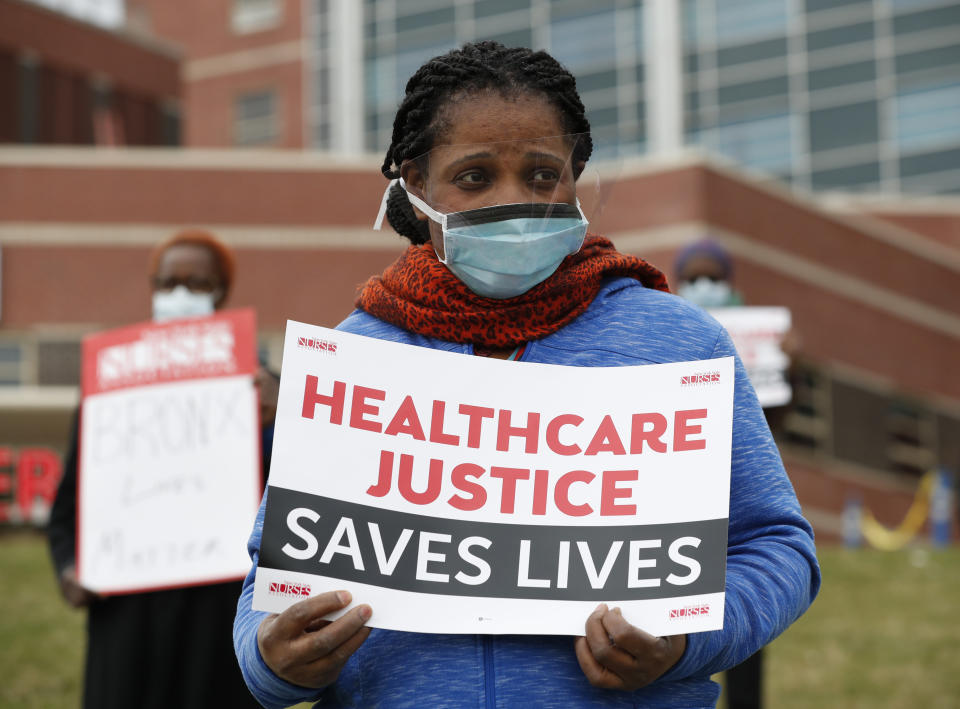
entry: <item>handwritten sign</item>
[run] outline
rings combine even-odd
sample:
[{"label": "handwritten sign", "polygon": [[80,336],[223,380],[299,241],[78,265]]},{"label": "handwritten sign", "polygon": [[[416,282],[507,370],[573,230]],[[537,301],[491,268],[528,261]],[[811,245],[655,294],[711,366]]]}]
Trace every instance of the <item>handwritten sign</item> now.
[{"label": "handwritten sign", "polygon": [[250,566],[244,547],[260,496],[260,439],[255,385],[255,320],[253,310],[238,310],[210,317],[139,325],[98,334],[84,339],[78,495],[78,568],[81,584],[97,592],[120,593],[241,578]]},{"label": "handwritten sign", "polygon": [[779,406],[789,403],[792,395],[791,388],[785,376],[789,363],[789,358],[781,349],[782,342],[791,325],[791,315],[789,309],[782,307],[724,307],[710,310],[710,314],[729,332],[761,404],[764,408]]},{"label": "handwritten sign", "polygon": [[722,627],[732,422],[733,358],[650,366],[584,368],[504,361],[426,349],[288,322],[271,474],[253,608],[277,613],[304,597],[343,587],[374,608],[373,626],[419,632],[582,634],[585,618],[602,601],[620,605],[629,621],[657,634],[694,632]]}]

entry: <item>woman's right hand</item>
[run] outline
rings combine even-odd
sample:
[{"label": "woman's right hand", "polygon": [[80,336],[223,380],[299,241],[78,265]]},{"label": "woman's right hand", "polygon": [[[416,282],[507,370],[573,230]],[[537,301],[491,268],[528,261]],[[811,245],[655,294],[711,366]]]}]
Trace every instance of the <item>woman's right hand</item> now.
[{"label": "woman's right hand", "polygon": [[82,608],[90,605],[91,603],[99,598],[97,594],[82,586],[77,579],[75,567],[71,565],[63,569],[59,576],[59,581],[61,592],[64,598],[69,605],[74,608]]},{"label": "woman's right hand", "polygon": [[258,627],[257,640],[261,655],[268,666],[278,677],[297,685],[313,688],[321,688],[332,684],[349,658],[366,639],[371,630],[363,625],[373,613],[369,605],[360,605],[333,622],[325,620],[324,616],[343,608],[351,602],[351,595],[345,591],[324,593],[297,603],[278,615],[274,614],[265,618]]}]

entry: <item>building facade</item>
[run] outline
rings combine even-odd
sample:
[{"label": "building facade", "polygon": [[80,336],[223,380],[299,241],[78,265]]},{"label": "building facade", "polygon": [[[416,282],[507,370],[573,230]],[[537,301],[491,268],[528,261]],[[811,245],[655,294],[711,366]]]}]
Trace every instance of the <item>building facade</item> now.
[{"label": "building facade", "polygon": [[[148,261],[152,246],[184,227],[207,227],[238,250],[239,274],[232,305],[257,307],[263,352],[276,367],[286,318],[332,326],[351,310],[357,287],[393,260],[404,246],[396,235],[370,229],[385,185],[378,168],[405,79],[427,58],[463,42],[483,38],[550,49],[575,73],[594,131],[606,202],[591,214],[591,227],[669,272],[677,249],[708,234],[722,242],[737,260],[737,285],[749,303],[789,306],[799,338],[794,404],[776,432],[800,498],[821,535],[837,537],[844,496],[856,493],[889,524],[908,507],[919,474],[938,464],[960,471],[960,376],[953,363],[960,338],[960,206],[955,198],[811,196],[809,191],[957,192],[960,147],[955,96],[960,3],[931,0],[855,2],[808,0],[598,0],[589,3],[560,0],[208,0],[202,3],[127,0],[121,28],[98,27],[20,0],[0,0],[0,92],[15,109],[0,112],[0,143],[157,144],[134,138],[165,105],[182,117],[176,137],[191,149],[102,151],[84,148],[0,146],[0,519],[27,516],[34,496],[48,494],[78,399],[80,344],[83,334],[149,318]],[[90,88],[108,87],[114,118],[97,120]]]},{"label": "building facade", "polygon": [[126,23],[130,31],[140,35],[161,38],[177,47],[182,56],[181,75],[183,86],[183,144],[194,147],[269,146],[281,148],[304,148],[312,144],[307,132],[308,110],[305,98],[309,93],[307,86],[305,11],[307,6],[300,0],[206,0],[202,2],[171,2],[167,0],[126,0]]},{"label": "building facade", "polygon": [[[641,255],[671,274],[676,250],[709,234],[727,247],[736,262],[735,284],[750,304],[787,306],[791,310],[797,338],[794,402],[778,426],[776,435],[800,499],[822,538],[839,538],[842,502],[857,494],[886,524],[896,523],[909,505],[920,474],[938,465],[960,470],[960,372],[953,365],[960,337],[960,205],[947,198],[917,206],[801,198],[781,187],[694,155],[654,162],[633,157],[612,174],[601,165],[602,190],[583,189],[581,197],[594,229],[610,236],[621,251]],[[12,493],[2,478],[25,451],[31,466],[55,460],[37,449],[60,452],[78,400],[79,351],[83,334],[149,318],[149,256],[154,244],[187,225],[208,228],[237,249],[239,270],[230,305],[256,307],[263,354],[278,367],[283,327],[288,318],[332,327],[351,311],[358,287],[397,257],[405,243],[396,234],[371,230],[385,183],[373,158],[336,161],[327,154],[285,151],[98,151],[53,147],[0,149],[0,240],[3,298],[0,323],[0,508]]]},{"label": "building facade", "polygon": [[[471,40],[489,39],[549,50],[575,74],[593,128],[598,157],[667,156],[696,145],[746,168],[787,182],[802,190],[920,194],[960,192],[960,14],[958,0],[494,0],[208,0],[202,3],[125,0],[123,22],[129,32],[174,44],[182,55],[183,144],[200,147],[259,146],[320,149],[341,154],[381,153],[389,143],[392,118],[407,79],[424,60]],[[115,17],[113,6],[88,9],[87,16]]]},{"label": "building facade", "polygon": [[425,59],[468,41],[487,39],[550,50],[575,73],[601,155],[668,154],[684,146],[699,145],[746,167],[776,176],[804,189],[919,194],[960,192],[960,56],[960,2],[940,0],[623,0],[365,0],[311,0],[304,5],[307,145],[339,152],[381,152],[389,142],[390,122],[406,80]]},{"label": "building facade", "polygon": [[42,144],[162,146],[180,143],[180,59],[174,50],[158,41],[98,25],[19,0],[0,0],[0,144]]}]

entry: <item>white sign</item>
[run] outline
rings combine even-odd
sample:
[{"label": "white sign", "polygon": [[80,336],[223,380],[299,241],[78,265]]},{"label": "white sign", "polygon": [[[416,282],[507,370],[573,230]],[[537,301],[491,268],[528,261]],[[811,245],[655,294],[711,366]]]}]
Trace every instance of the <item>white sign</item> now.
[{"label": "white sign", "polygon": [[788,404],[793,394],[785,376],[790,360],[781,348],[784,337],[791,327],[791,315],[789,309],[782,307],[726,307],[709,310],[710,314],[729,332],[762,407],[773,407]]},{"label": "white sign", "polygon": [[733,358],[650,366],[583,368],[508,361],[430,350],[288,321],[265,523],[252,607],[278,613],[302,598],[345,587],[357,603],[371,603],[375,627],[424,632],[582,634],[586,618],[601,601],[618,605],[629,621],[655,634],[687,633],[722,628],[732,422]]},{"label": "white sign", "polygon": [[214,317],[129,327],[85,339],[78,493],[78,566],[80,582],[95,592],[122,593],[243,578],[250,565],[244,546],[261,496],[259,406],[253,380],[255,363],[253,311],[235,311]]}]

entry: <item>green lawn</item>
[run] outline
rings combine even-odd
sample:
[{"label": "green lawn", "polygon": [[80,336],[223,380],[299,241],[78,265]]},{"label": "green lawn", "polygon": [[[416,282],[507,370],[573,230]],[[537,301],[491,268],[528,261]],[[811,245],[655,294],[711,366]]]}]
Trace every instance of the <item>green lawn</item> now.
[{"label": "green lawn", "polygon": [[[769,709],[808,709],[812,708],[931,709],[960,707],[960,615],[956,608],[960,595],[960,548],[934,552],[920,549],[896,553],[826,548],[821,551],[825,587],[811,610],[767,650],[767,705]],[[42,538],[32,534],[0,534],[0,597],[4,606],[0,616],[0,668],[4,668],[0,691],[0,709],[78,707],[82,658],[83,614],[69,610],[60,600]]]},{"label": "green lawn", "polygon": [[0,682],[0,705],[3,709],[26,708],[60,709],[79,706],[83,654],[84,614],[69,609],[61,599],[43,538],[33,534],[2,534],[0,538],[0,614],[0,666],[3,670],[3,678]]},{"label": "green lawn", "polygon": [[911,550],[899,552],[829,548],[819,550],[824,579],[821,594],[808,612],[769,647],[767,696],[770,708],[838,707],[844,709],[943,709],[960,707],[960,549],[955,547],[944,551]]}]

